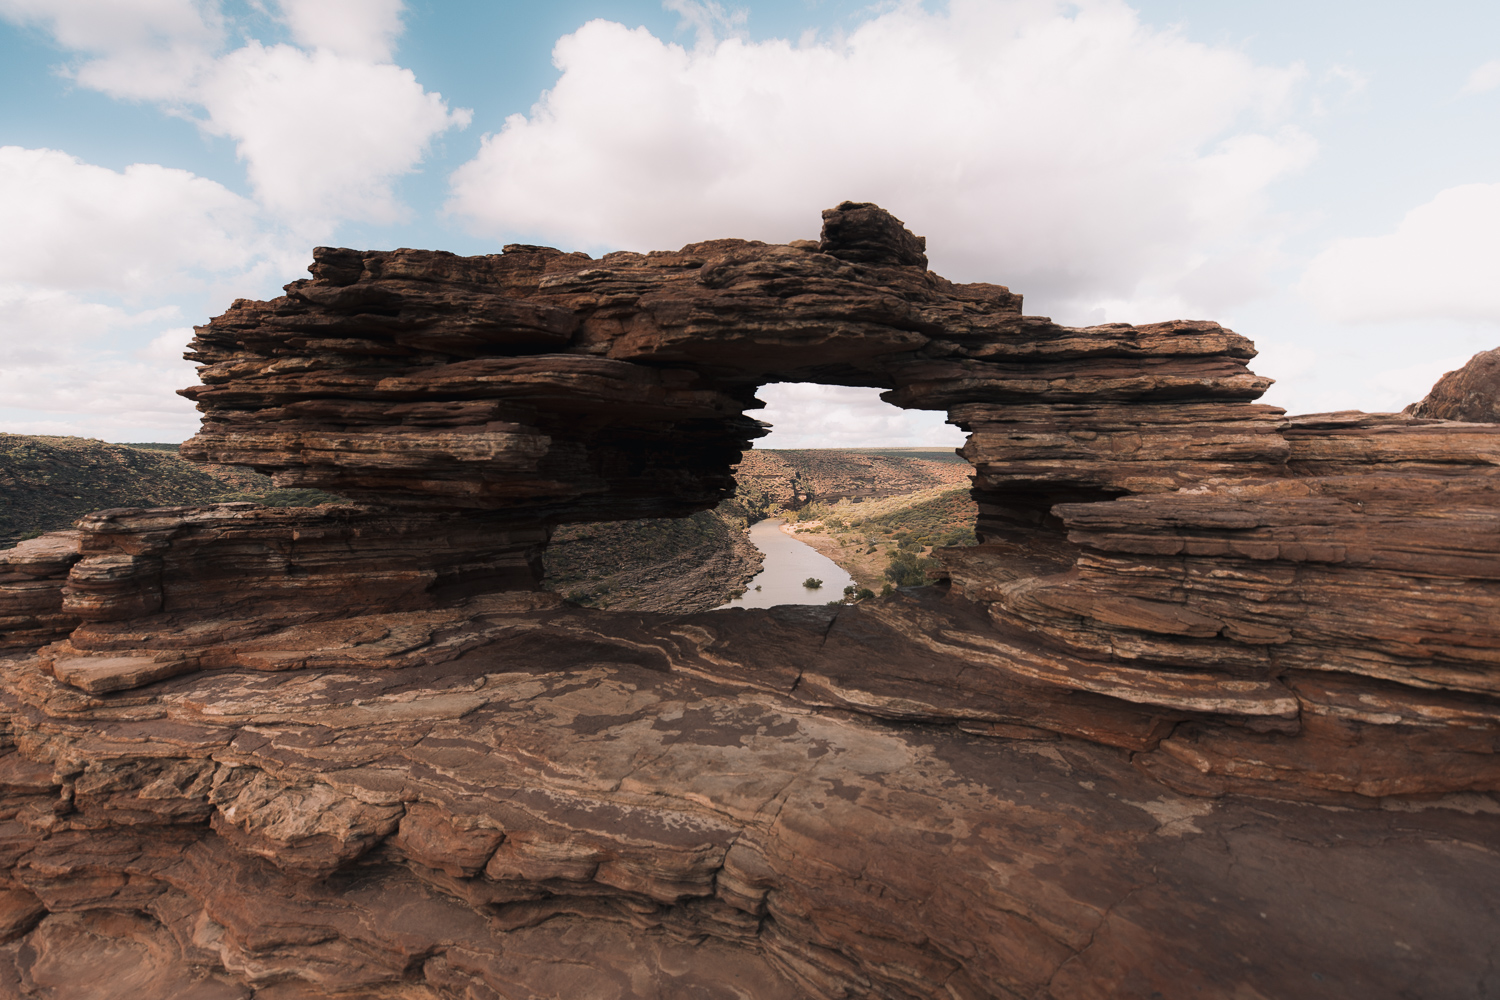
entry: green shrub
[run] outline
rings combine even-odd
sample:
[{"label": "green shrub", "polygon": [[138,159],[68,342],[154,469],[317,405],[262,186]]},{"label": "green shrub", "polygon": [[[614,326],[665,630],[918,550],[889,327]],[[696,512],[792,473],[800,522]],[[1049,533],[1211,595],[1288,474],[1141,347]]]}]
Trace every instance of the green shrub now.
[{"label": "green shrub", "polygon": [[926,571],[930,568],[936,568],[939,564],[934,560],[920,557],[912,550],[899,550],[893,554],[887,567],[884,572],[885,577],[896,587],[915,586],[925,585],[928,581]]},{"label": "green shrub", "polygon": [[804,580],[803,583],[804,588],[811,590],[816,590],[821,588],[823,583],[820,579],[809,577]]}]

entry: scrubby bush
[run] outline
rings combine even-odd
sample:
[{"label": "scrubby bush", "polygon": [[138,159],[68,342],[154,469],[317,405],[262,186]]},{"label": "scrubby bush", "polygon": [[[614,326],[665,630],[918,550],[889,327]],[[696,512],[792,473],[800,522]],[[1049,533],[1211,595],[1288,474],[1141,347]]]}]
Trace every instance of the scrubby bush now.
[{"label": "scrubby bush", "polygon": [[821,589],[823,581],[817,578],[809,577],[804,580],[803,583],[804,588],[811,590]]},{"label": "scrubby bush", "polygon": [[918,557],[914,551],[899,550],[893,554],[887,567],[884,572],[885,577],[897,587],[925,585],[927,581],[927,569],[939,566],[935,560]]}]

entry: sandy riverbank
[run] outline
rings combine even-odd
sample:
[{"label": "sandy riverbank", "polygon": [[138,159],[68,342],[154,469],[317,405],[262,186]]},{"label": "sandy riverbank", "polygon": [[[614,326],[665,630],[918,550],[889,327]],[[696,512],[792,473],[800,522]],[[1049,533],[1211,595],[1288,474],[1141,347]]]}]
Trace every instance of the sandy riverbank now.
[{"label": "sandy riverbank", "polygon": [[840,537],[812,529],[821,527],[821,522],[808,522],[800,524],[783,523],[780,530],[813,548],[845,570],[860,586],[879,592],[887,580],[883,572],[891,559],[886,547],[877,547],[875,552],[867,552],[868,545],[856,545],[852,539],[841,544]]}]

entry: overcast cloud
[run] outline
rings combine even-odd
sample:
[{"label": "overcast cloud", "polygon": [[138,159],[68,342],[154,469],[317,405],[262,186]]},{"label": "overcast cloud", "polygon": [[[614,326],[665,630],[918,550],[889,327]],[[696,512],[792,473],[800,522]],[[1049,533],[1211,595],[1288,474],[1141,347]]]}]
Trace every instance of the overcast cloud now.
[{"label": "overcast cloud", "polygon": [[1432,201],[1412,209],[1392,232],[1380,236],[1338,239],[1309,263],[1301,289],[1326,317],[1341,322],[1358,322],[1434,318],[1500,322],[1500,197],[1499,184],[1468,184],[1440,192]]}]

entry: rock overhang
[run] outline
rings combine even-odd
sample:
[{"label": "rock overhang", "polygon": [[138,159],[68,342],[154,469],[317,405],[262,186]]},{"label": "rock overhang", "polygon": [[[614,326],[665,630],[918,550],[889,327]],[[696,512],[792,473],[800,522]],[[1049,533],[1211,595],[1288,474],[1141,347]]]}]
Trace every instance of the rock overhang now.
[{"label": "rock overhang", "polygon": [[[1493,945],[1500,677],[1500,425],[1370,413],[1293,417],[1254,401],[1270,381],[1249,371],[1250,341],[1211,322],[1069,328],[1022,314],[1020,298],[999,285],[952,285],[925,269],[925,246],[877,206],[848,202],[825,214],[823,240],[783,246],[719,239],[671,252],[586,258],[531,246],[487,256],[319,249],[309,280],[271,303],[238,302],[196,337],[204,427],[189,452],[357,497],[359,504],[278,512],[250,506],[104,512],[0,559],[0,606],[25,655],[0,661],[16,751],[0,763],[27,830],[7,898],[42,951],[106,932],[86,921],[126,903],[152,915],[109,940],[196,941],[170,968],[316,980],[310,991],[421,980],[427,990],[541,990],[499,957],[512,942],[565,965],[568,934],[592,934],[599,970],[636,947],[636,976],[716,975],[684,954],[650,958],[671,937],[714,943],[714,962],[765,961],[809,995],[1067,996],[1293,990],[1308,962],[1438,996],[1481,980]],[[968,432],[981,545],[944,552],[941,584],[850,607],[679,616],[588,612],[529,589],[552,523],[689,513],[728,495],[734,462],[755,436],[753,387],[782,379],[878,385],[897,405],[941,409]],[[278,919],[309,928],[299,944],[267,939],[237,915],[255,885],[293,901]],[[1365,943],[1438,926],[1420,971]],[[1299,918],[1355,891],[1375,872],[1382,891],[1339,910],[1340,935]],[[446,944],[386,919],[393,908],[441,915]],[[786,982],[758,966],[748,972],[767,997]],[[371,888],[362,896],[338,888],[356,870]],[[1447,903],[1417,905],[1421,880]],[[356,941],[359,960],[320,942]]]}]

